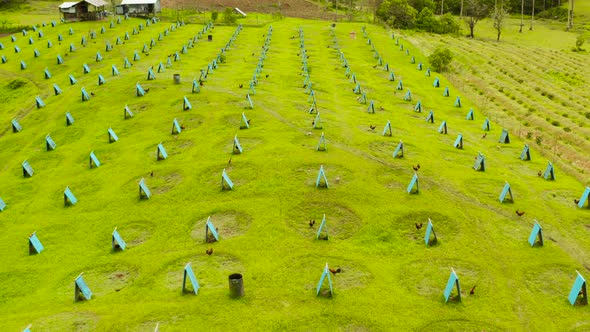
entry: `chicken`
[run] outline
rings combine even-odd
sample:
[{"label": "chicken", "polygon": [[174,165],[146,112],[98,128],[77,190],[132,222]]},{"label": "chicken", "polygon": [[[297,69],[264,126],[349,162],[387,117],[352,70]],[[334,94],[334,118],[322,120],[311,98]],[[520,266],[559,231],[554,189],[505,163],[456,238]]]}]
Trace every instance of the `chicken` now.
[{"label": "chicken", "polygon": [[522,212],[517,209],[516,212],[516,213],[519,217],[525,214],[525,213],[523,210]]},{"label": "chicken", "polygon": [[232,160],[231,156],[228,162],[228,165],[231,164]]},{"label": "chicken", "polygon": [[329,268],[329,271],[334,275],[338,274],[336,273],[340,273],[342,272],[341,268],[333,269]]},{"label": "chicken", "polygon": [[267,74],[266,73],[265,78],[269,78],[269,76],[271,75]]},{"label": "chicken", "polygon": [[207,249],[206,252],[207,255],[211,255],[213,252],[213,248],[209,248],[211,249]]},{"label": "chicken", "polygon": [[146,94],[147,93],[150,91],[150,88],[147,88],[144,90]]},{"label": "chicken", "polygon": [[243,88],[243,84],[239,84],[239,87],[240,89]]},{"label": "chicken", "polygon": [[311,229],[315,224],[315,219],[311,219],[309,222],[309,225]]},{"label": "chicken", "polygon": [[474,295],[475,294],[475,290],[476,286],[475,284],[471,289],[469,293],[470,295]]},{"label": "chicken", "polygon": [[418,171],[419,170],[419,166],[412,166],[412,167],[414,171]]},{"label": "chicken", "polygon": [[377,129],[376,128],[376,126],[374,125],[370,125],[370,129],[373,130]]},{"label": "chicken", "polygon": [[155,176],[154,175],[154,171],[151,171],[150,176],[151,177]]},{"label": "chicken", "polygon": [[248,119],[247,122],[249,125],[251,121],[251,119]]},{"label": "chicken", "polygon": [[185,125],[181,125],[180,127],[182,130],[186,129]]},{"label": "chicken", "polygon": [[580,201],[578,199],[574,199],[574,202],[576,205],[579,204]]},{"label": "chicken", "polygon": [[487,133],[484,133],[481,138],[483,139],[487,137]]},{"label": "chicken", "polygon": [[96,95],[92,92],[90,92],[91,96],[95,96]]},{"label": "chicken", "polygon": [[417,224],[419,223],[415,223],[415,226],[417,230],[419,230],[423,227],[423,223]]}]

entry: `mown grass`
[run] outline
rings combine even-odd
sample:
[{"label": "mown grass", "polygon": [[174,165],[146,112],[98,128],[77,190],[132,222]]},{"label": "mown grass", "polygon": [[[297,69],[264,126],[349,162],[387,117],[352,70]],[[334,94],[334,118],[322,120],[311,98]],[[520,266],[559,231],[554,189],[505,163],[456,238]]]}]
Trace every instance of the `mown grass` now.
[{"label": "mown grass", "polygon": [[[396,82],[378,65],[358,23],[337,24],[334,37],[370,101],[374,100],[377,114],[368,114],[344,72],[328,22],[287,19],[274,23],[271,43],[253,100],[255,109],[247,109],[246,89],[261,53],[269,26],[244,28],[219,67],[207,79],[199,94],[191,94],[191,83],[229,40],[236,27],[214,27],[212,43],[201,40],[155,80],[146,81],[147,71],[186,44],[204,26],[191,24],[177,29],[126,70],[122,61],[171,25],[163,22],[149,27],[108,53],[103,47],[145,21],[128,20],[110,30],[107,22],[66,24],[44,28],[45,37],[28,46],[24,37],[17,36],[22,53],[14,54],[9,38],[1,38],[8,63],[0,65],[3,107],[0,116],[0,197],[9,205],[0,215],[0,320],[6,330],[22,329],[31,322],[36,330],[152,330],[158,321],[162,330],[249,330],[570,330],[587,328],[590,315],[585,308],[570,306],[566,299],[577,270],[588,273],[588,209],[577,209],[571,200],[579,197],[585,186],[557,168],[557,181],[546,181],[536,175],[547,163],[534,148],[532,162],[518,160],[523,143],[512,130],[512,144],[497,143],[502,127],[495,121],[485,139],[481,126],[489,111],[475,108],[475,121],[464,119],[470,107],[476,107],[438,72],[427,78],[409,59],[426,62],[419,48],[401,39],[411,56],[399,51],[388,31],[372,25],[366,28],[374,46],[396,74]],[[302,77],[298,29],[303,29],[310,73],[324,129],[314,131]],[[326,262],[345,271],[333,277],[335,296],[331,299],[315,296],[315,287]],[[444,304],[442,292],[452,266],[458,272],[463,288],[464,302]],[[202,288],[197,296],[181,295],[182,268],[191,261]],[[88,302],[73,302],[73,279],[82,271],[95,296]],[[243,272],[246,296],[238,300],[228,298],[227,275]],[[543,248],[530,248],[526,241],[535,218],[543,225],[547,242]],[[425,223],[432,218],[440,242],[434,247],[424,247],[423,234],[413,223]],[[331,237],[328,241],[316,241],[308,219],[320,220],[325,212]],[[203,242],[204,222],[209,215],[220,228],[221,241],[211,245]],[[27,236],[35,230],[46,249],[39,256],[28,256]],[[115,226],[130,247],[122,253],[110,252],[110,235]],[[506,180],[511,183],[516,202],[501,204],[497,198]],[[405,190],[419,162],[420,194],[409,196]],[[320,165],[324,165],[331,188],[319,190],[313,186]],[[476,172],[471,168],[478,150],[487,155],[487,172]],[[154,195],[150,200],[139,200],[137,182],[143,177]],[[220,191],[221,170],[225,168],[236,186],[234,191]],[[68,185],[80,202],[64,209],[62,194]],[[27,158],[36,172],[32,178],[23,178],[20,164]],[[93,150],[104,165],[96,169],[88,169],[88,153]],[[165,161],[156,161],[156,147],[161,141],[171,155]],[[56,151],[44,151],[44,138],[49,132],[58,145]],[[232,156],[232,138],[237,134],[245,153]],[[391,155],[400,139],[405,145],[404,159],[394,159]],[[169,134],[174,117],[186,128],[179,136]],[[458,132],[464,134],[465,150],[457,150],[451,146]],[[80,37],[96,30],[98,38],[81,48]],[[314,149],[323,131],[329,143],[327,152]],[[393,123],[393,138],[379,135],[388,119]],[[24,129],[19,133],[10,132],[10,119],[18,118]],[[251,120],[250,129],[238,130],[242,111]],[[106,137],[109,126],[119,135],[119,142],[109,144]],[[135,82],[151,90],[143,97],[135,97]],[[442,119],[448,122],[449,135],[438,134],[436,130]],[[39,94],[48,105],[40,110],[34,107],[34,97]],[[88,102],[81,102],[80,87],[95,94]],[[126,103],[136,115],[132,120],[122,118]],[[65,111],[75,116],[74,126],[65,127]],[[28,82],[14,91],[7,88],[15,79]],[[412,106],[420,99],[427,112],[415,113]],[[435,112],[436,124],[424,122],[429,109]],[[183,95],[192,102],[192,110],[182,111]],[[413,92],[413,102],[403,102],[406,87]],[[53,82],[64,90],[63,95],[53,96]],[[462,96],[463,108],[452,106],[457,94]],[[441,79],[441,89],[431,86],[435,75]],[[98,73],[108,79],[105,85],[97,86]],[[42,78],[45,67],[54,75],[49,81]],[[70,87],[67,74],[73,74],[79,82]],[[451,98],[441,96],[445,85],[451,88]],[[118,66],[121,75],[111,76],[111,64]],[[404,91],[394,91],[399,79],[404,80]],[[176,86],[171,77],[181,73],[182,83]],[[88,63],[92,73],[82,74],[82,64]],[[56,54],[64,56],[65,64],[56,65]],[[473,284],[478,286],[474,296],[466,294]],[[19,60],[24,60],[29,68],[20,71]],[[77,51],[68,53],[69,43],[75,43]],[[56,35],[61,32],[65,39],[59,46]],[[527,211],[524,217],[516,217],[515,210]],[[350,30],[357,31],[357,39],[348,38]],[[42,53],[40,58],[33,58],[34,47]],[[45,40],[52,39],[54,47],[47,49]],[[212,257],[204,253],[209,247],[215,248]],[[105,60],[94,61],[98,50]]]}]

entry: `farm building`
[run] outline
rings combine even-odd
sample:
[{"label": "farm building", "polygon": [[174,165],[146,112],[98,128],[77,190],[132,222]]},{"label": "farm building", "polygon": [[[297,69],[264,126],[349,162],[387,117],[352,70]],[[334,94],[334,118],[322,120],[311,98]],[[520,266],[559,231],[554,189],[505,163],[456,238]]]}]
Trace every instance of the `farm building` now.
[{"label": "farm building", "polygon": [[121,15],[128,14],[134,16],[149,16],[161,12],[160,0],[122,0],[121,4],[116,6],[116,13]]},{"label": "farm building", "polygon": [[83,1],[71,2],[65,2],[60,5],[59,6],[60,13],[63,15],[64,20],[69,21],[79,21],[100,20],[106,17],[106,11],[105,6],[109,4],[102,0],[81,0]]}]

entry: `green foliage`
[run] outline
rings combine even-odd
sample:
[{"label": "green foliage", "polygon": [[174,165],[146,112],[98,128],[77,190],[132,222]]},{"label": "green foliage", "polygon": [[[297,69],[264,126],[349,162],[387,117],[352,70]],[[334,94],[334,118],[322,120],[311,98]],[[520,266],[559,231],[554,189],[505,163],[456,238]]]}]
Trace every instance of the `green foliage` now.
[{"label": "green foliage", "polygon": [[417,13],[416,9],[410,5],[409,5],[407,0],[385,0],[380,6],[377,12],[377,17],[381,20],[396,28],[411,28],[414,26]]},{"label": "green foliage", "polygon": [[223,16],[223,22],[226,24],[235,24],[237,20],[237,16],[233,13],[233,9],[231,7],[227,7],[224,9]]},{"label": "green foliage", "polygon": [[440,72],[447,70],[449,66],[453,59],[452,52],[447,48],[437,47],[434,51],[428,58],[430,64],[433,70]]},{"label": "green foliage", "polygon": [[434,14],[430,8],[424,7],[418,15],[415,22],[417,28],[429,32],[435,32],[440,30],[439,25],[439,21],[435,18]]},{"label": "green foliage", "polygon": [[456,34],[460,32],[461,28],[459,21],[450,13],[446,13],[438,18],[439,20],[439,29],[438,33],[445,34]]},{"label": "green foliage", "polygon": [[219,13],[217,11],[213,11],[211,14],[211,20],[214,22],[216,22],[217,18],[218,20]]},{"label": "green foliage", "polygon": [[583,46],[586,41],[589,37],[590,33],[582,33],[577,36],[575,44],[575,47],[577,51],[583,51]]}]

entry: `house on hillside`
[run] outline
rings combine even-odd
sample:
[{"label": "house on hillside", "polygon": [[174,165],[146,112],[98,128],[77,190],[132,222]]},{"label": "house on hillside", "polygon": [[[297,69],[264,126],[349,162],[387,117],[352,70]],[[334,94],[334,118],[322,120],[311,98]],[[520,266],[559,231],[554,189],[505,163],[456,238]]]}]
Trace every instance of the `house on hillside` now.
[{"label": "house on hillside", "polygon": [[106,10],[106,6],[109,4],[103,0],[81,0],[83,1],[69,2],[65,2],[59,5],[59,10],[62,15],[64,20],[69,21],[83,21],[100,20],[106,17],[107,13]]},{"label": "house on hillside", "polygon": [[133,16],[152,16],[157,14],[161,12],[160,0],[122,0],[121,4],[116,6],[116,14],[123,15],[127,14]]}]

